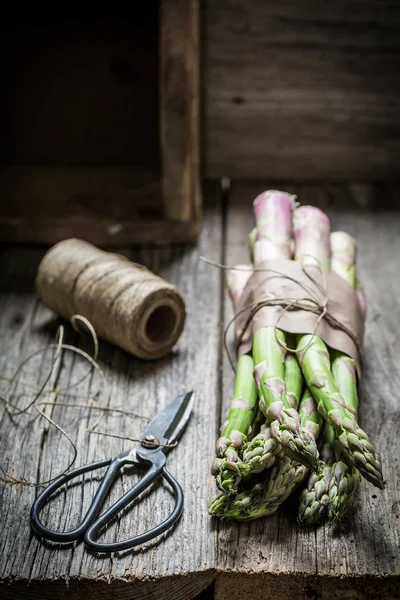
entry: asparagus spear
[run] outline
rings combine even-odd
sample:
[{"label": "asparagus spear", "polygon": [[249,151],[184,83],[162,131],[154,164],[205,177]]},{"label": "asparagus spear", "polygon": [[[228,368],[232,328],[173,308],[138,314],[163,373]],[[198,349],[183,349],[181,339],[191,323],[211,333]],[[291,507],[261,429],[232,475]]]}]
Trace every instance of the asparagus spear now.
[{"label": "asparagus spear", "polygon": [[[253,423],[253,428],[257,426],[256,419],[263,420],[260,431],[257,435],[250,435],[250,439],[243,448],[242,461],[240,468],[241,473],[245,476],[260,472],[266,468],[270,468],[274,463],[278,455],[282,453],[282,448],[272,435],[270,428],[265,422],[265,417],[260,410],[262,417],[258,415]],[[297,409],[298,407],[303,385],[303,379],[300,367],[295,354],[287,353],[285,357],[284,367],[286,392],[288,402],[292,408]],[[288,336],[288,346],[292,346],[294,344],[289,342],[293,340],[292,336]]]},{"label": "asparagus spear", "polygon": [[217,441],[215,458],[212,465],[212,473],[216,478],[217,487],[222,490],[234,494],[241,477],[238,466],[240,450],[251,427],[257,404],[257,392],[253,376],[254,363],[251,356],[244,354],[239,357],[236,373],[234,396],[226,423],[222,427],[221,437]]},{"label": "asparagus spear", "polygon": [[232,495],[229,493],[221,491],[210,500],[208,507],[208,511],[209,515],[219,517],[224,517],[224,512],[226,508],[229,504],[232,499]]},{"label": "asparagus spear", "polygon": [[337,274],[354,288],[356,288],[357,281],[356,272],[356,243],[354,238],[346,232],[341,231],[337,231],[330,234],[331,256],[331,271]]},{"label": "asparagus spear", "polygon": [[[310,390],[318,403],[318,409],[324,417],[335,429],[342,445],[348,451],[352,461],[366,479],[382,490],[384,486],[380,460],[367,435],[359,426],[353,415],[345,408],[344,401],[335,382],[334,378],[329,368],[329,353],[325,345],[320,339],[305,335],[298,345],[298,350],[303,352],[299,357],[305,379]],[[310,343],[309,348],[305,348]]]},{"label": "asparagus spear", "polygon": [[[287,194],[271,190],[260,195],[254,200],[253,207],[257,225],[249,234],[249,245],[250,255],[257,268],[263,261],[277,257],[291,257],[290,241],[292,230],[292,215],[293,197]],[[240,468],[241,473],[246,476],[260,472],[274,463],[276,455],[281,451],[281,447],[273,437],[268,423],[265,422],[265,404],[261,389],[259,387],[260,405],[264,408],[264,413],[260,407],[253,423],[252,439],[244,446]],[[276,343],[275,334],[271,339],[271,346],[268,352],[273,374],[275,366],[283,379],[281,359],[282,355],[282,347]],[[282,340],[286,339],[283,332],[278,332]],[[266,334],[269,328],[264,328],[262,333]],[[270,335],[273,330],[269,327]],[[256,432],[257,427],[260,431]]]},{"label": "asparagus spear", "polygon": [[249,439],[243,450],[243,454],[242,459],[245,452],[247,452],[250,448],[253,441],[265,428],[268,428],[265,421],[265,416],[259,407],[258,408],[255,417],[253,421],[251,431],[249,435]]},{"label": "asparagus spear", "polygon": [[[296,409],[291,404],[293,398],[288,398],[284,378],[285,345],[287,336],[284,332],[273,327],[263,327],[253,334],[253,356],[255,364],[254,374],[260,398],[259,407],[263,411],[270,426],[270,433],[265,427],[261,433],[267,444],[266,451],[261,454],[265,457],[278,451],[279,446],[292,458],[299,461],[313,469],[317,463],[318,453],[314,440],[300,426],[300,417]],[[266,260],[278,257],[283,258],[291,258],[292,254],[291,242],[293,201],[294,197],[286,193],[270,190],[258,196],[253,203],[257,229],[257,237],[254,243],[254,262],[256,267]],[[255,444],[247,455],[253,466]],[[274,449],[269,432],[278,444]],[[256,470],[261,465],[257,463]]]},{"label": "asparagus spear", "polygon": [[292,250],[291,246],[292,232],[292,215],[295,196],[276,190],[268,190],[256,197],[253,203],[253,207],[256,223],[256,237],[252,231],[249,237],[250,247],[250,252],[254,255],[253,259],[254,265],[259,265],[261,262],[275,258],[292,258]]},{"label": "asparagus spear", "polygon": [[[336,452],[336,461],[332,467],[332,484],[330,488],[330,502],[328,508],[328,519],[332,521],[344,514],[355,490],[361,478],[358,470],[351,462],[346,452],[341,452],[340,444],[336,441],[334,445]],[[365,318],[366,311],[366,299],[361,285],[356,276],[356,244],[354,238],[344,232],[333,232],[331,236],[331,242],[332,256],[331,269],[349,283],[356,291],[360,307]],[[355,361],[339,351],[331,350],[332,374],[345,401],[346,407],[357,420],[358,402],[357,383]]]},{"label": "asparagus spear", "polygon": [[335,440],[335,431],[329,424],[325,423],[321,453],[322,462],[319,471],[311,474],[308,479],[306,487],[302,492],[300,496],[300,502],[298,518],[301,525],[313,525],[321,521],[326,515],[328,511],[329,501],[329,488],[332,477],[332,466],[335,460],[333,445]]},{"label": "asparagus spear", "polygon": [[257,227],[254,227],[250,232],[248,236],[248,244],[250,259],[253,264],[254,262],[254,252],[255,242],[257,238]]},{"label": "asparagus spear", "polygon": [[[332,483],[330,487],[330,502],[328,508],[328,518],[331,522],[344,514],[356,488],[361,478],[359,471],[353,464],[347,452],[341,448],[340,442],[336,439],[334,445],[336,460],[332,467]],[[351,358],[338,351],[331,351],[332,367],[332,373],[341,394],[345,400],[347,409],[352,413],[355,419],[357,419],[358,400],[355,361]]]},{"label": "asparagus spear", "polygon": [[[253,204],[257,227],[249,236],[250,253],[254,258],[256,266],[265,260],[276,256],[291,257],[290,243],[292,228],[292,215],[293,197],[282,192],[270,191],[262,194],[256,198]],[[230,412],[227,424],[217,444],[217,458],[213,461],[212,472],[215,475],[218,487],[233,494],[239,483],[241,474],[248,475],[251,470],[245,465],[242,470],[239,455],[239,450],[246,441],[245,434],[249,433],[244,428],[247,422],[236,417],[235,428],[232,433],[229,428],[233,417]],[[265,385],[259,381],[259,390],[262,402],[269,389],[268,385],[272,380],[276,382],[274,375],[281,373],[281,380],[284,389],[282,361],[279,369],[279,361],[283,359],[283,352],[281,346],[276,341],[274,328],[264,328],[255,335],[261,336],[265,333],[269,334],[265,348],[267,353],[265,365],[270,364],[272,368],[272,376]],[[228,285],[235,308],[252,271],[235,269],[228,275]],[[273,463],[274,457],[269,451],[270,447],[274,454],[279,450],[277,443],[273,440],[269,430],[264,427],[262,434],[263,439],[262,444],[264,452],[262,464],[256,457],[257,466],[256,471]],[[286,430],[290,426],[294,428],[286,411],[282,408],[280,412],[280,422]],[[279,332],[284,343],[285,337],[283,332]],[[269,399],[276,399],[271,392]],[[241,378],[246,378],[245,369]],[[269,374],[264,371],[264,377]],[[260,372],[255,369],[255,373]]]},{"label": "asparagus spear", "polygon": [[[299,363],[295,354],[288,352],[285,357],[285,375],[286,395],[289,405],[296,410],[298,408],[303,388],[303,377]],[[287,339],[288,343],[288,347],[294,347],[293,336],[288,336]]]},{"label": "asparagus spear", "polygon": [[252,273],[253,266],[249,264],[238,264],[235,268],[228,272],[227,277],[227,286],[232,302],[234,309],[237,310],[239,302],[244,290],[247,283]]},{"label": "asparagus spear", "polygon": [[[324,429],[323,447],[321,453],[322,459],[325,463],[318,473],[313,473],[309,478],[307,484],[300,497],[299,516],[299,522],[304,525],[313,525],[327,518],[332,521],[344,514],[356,487],[361,478],[359,472],[354,466],[348,455],[336,438],[335,429],[327,422]],[[332,372],[339,389],[346,403],[346,408],[355,414],[357,409],[357,391],[355,383],[355,367],[354,360],[337,351],[332,351]]]},{"label": "asparagus spear", "polygon": [[[321,456],[324,463],[318,473],[311,474],[301,495],[298,518],[299,522],[304,525],[314,525],[329,516],[330,521],[334,514],[344,511],[348,502],[350,491],[354,489],[358,472],[355,468],[339,459],[340,444],[337,444],[334,428],[327,422],[324,428]],[[356,256],[356,250],[354,238],[343,232],[335,232],[330,235],[331,257],[331,270],[339,275],[354,287],[356,280],[355,268]],[[357,391],[354,380],[350,377],[352,385],[349,385],[349,379],[343,371],[342,365],[347,368],[339,356],[337,356],[332,367],[332,373],[348,409],[355,412],[357,408]]]},{"label": "asparagus spear", "polygon": [[[306,383],[311,392],[318,403],[318,409],[327,421],[333,426],[342,445],[347,450],[352,461],[364,477],[380,489],[384,487],[380,460],[367,435],[359,426],[356,419],[345,407],[345,403],[341,395],[330,370],[330,363],[329,352],[324,342],[316,336],[308,335],[298,336],[297,352],[299,360]],[[296,245],[296,260],[307,262],[317,259],[324,270],[328,270],[329,266],[328,252],[329,244],[329,221],[325,214],[314,207],[303,206],[296,210],[294,216],[294,225]]]},{"label": "asparagus spear", "polygon": [[[241,476],[237,466],[240,461],[239,452],[242,446],[246,442],[257,407],[257,394],[253,376],[254,362],[249,354],[239,357],[236,373],[234,395],[226,423],[222,427],[221,436],[216,443],[216,457],[212,463],[211,472],[215,476],[217,485],[221,490],[234,493],[240,481]],[[235,309],[236,309],[244,289],[251,275],[252,269],[251,265],[239,265],[227,274],[227,286]]]},{"label": "asparagus spear", "polygon": [[[224,504],[219,514],[227,519],[244,520],[251,520],[273,514],[288,497],[299,482],[303,481],[308,471],[307,467],[281,452],[272,468],[266,472],[266,478],[263,485],[259,482],[250,490],[245,490],[241,492],[232,500]],[[323,420],[317,409],[317,406],[309,391],[305,389],[299,408],[302,427],[315,439],[317,439]]]}]

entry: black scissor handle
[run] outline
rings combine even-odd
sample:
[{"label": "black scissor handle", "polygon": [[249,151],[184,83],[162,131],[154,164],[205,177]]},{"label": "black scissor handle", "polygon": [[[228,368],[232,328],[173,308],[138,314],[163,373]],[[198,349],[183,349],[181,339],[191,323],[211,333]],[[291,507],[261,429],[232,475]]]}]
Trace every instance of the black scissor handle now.
[{"label": "black scissor handle", "polygon": [[[94,551],[101,552],[112,552],[125,550],[146,542],[154,538],[163,533],[177,522],[182,513],[183,507],[183,492],[181,487],[177,480],[167,470],[165,466],[163,466],[160,473],[157,468],[153,465],[142,479],[130,490],[89,526],[84,536],[84,542],[87,547]],[[109,543],[104,543],[96,542],[95,539],[100,529],[105,525],[119,512],[131,502],[151,484],[160,474],[162,475],[171,486],[173,490],[175,498],[175,505],[173,510],[169,516],[161,523],[148,531],[119,542]]]},{"label": "black scissor handle", "polygon": [[[75,541],[82,537],[84,533],[96,517],[118,470],[124,466],[124,463],[117,459],[107,459],[79,467],[55,479],[49,486],[44,489],[36,499],[31,508],[30,516],[32,529],[38,534],[46,539],[59,543],[66,543]],[[61,532],[55,531],[43,525],[39,517],[39,513],[51,495],[69,481],[81,475],[101,468],[110,465],[102,481],[85,516],[80,524],[73,530],[66,532]]]},{"label": "black scissor handle", "polygon": [[[47,487],[38,497],[32,505],[30,516],[32,529],[44,538],[59,543],[65,543],[74,541],[83,537],[85,545],[92,550],[99,552],[110,552],[124,550],[148,541],[164,532],[176,522],[181,515],[183,507],[183,492],[181,486],[165,467],[166,461],[165,454],[160,450],[148,451],[148,459],[139,462],[151,466],[145,474],[133,487],[96,519],[105,498],[119,470],[128,464],[139,464],[128,453],[124,453],[113,459],[108,459],[80,467],[58,478]],[[171,514],[160,524],[148,531],[121,542],[109,543],[96,542],[95,539],[100,529],[152,484],[161,474],[171,486],[175,497],[175,506]],[[108,465],[108,468],[99,486],[91,504],[83,520],[76,529],[66,532],[60,532],[52,530],[43,525],[39,517],[39,512],[53,493],[73,478]]]}]

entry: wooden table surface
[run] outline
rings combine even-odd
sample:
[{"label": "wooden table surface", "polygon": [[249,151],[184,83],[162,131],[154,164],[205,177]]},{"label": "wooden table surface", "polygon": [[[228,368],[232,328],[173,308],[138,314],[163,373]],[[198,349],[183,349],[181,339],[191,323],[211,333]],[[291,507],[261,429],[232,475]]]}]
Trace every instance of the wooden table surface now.
[{"label": "wooden table surface", "polygon": [[[62,405],[86,403],[91,394],[101,406],[122,406],[148,418],[180,392],[194,388],[197,397],[191,421],[180,442],[169,455],[169,467],[182,483],[185,494],[184,514],[173,532],[137,550],[105,556],[87,552],[82,544],[63,547],[42,544],[30,531],[29,510],[38,488],[2,481],[0,495],[0,581],[0,596],[5,598],[138,599],[181,600],[193,598],[213,582],[216,600],[307,599],[392,599],[400,597],[400,571],[399,534],[400,512],[399,476],[400,376],[396,360],[400,350],[400,309],[398,271],[400,251],[400,206],[395,189],[361,184],[266,184],[234,184],[229,192],[221,193],[218,183],[206,183],[203,229],[199,247],[121,248],[117,250],[144,264],[178,286],[187,302],[187,323],[180,341],[170,356],[150,364],[136,359],[102,341],[98,361],[109,383],[109,393],[97,394],[102,380],[94,374],[63,394],[62,389],[84,376],[89,366],[78,355],[66,351],[50,382],[51,417],[69,433],[79,449],[76,465],[113,455],[129,447],[126,441],[88,434],[87,429],[97,416],[86,408]],[[343,228],[357,237],[359,252],[359,273],[368,298],[364,372],[361,387],[361,423],[382,455],[387,489],[380,491],[363,481],[347,517],[337,528],[301,529],[296,523],[295,498],[290,499],[275,516],[243,525],[213,521],[207,514],[207,503],[215,488],[210,469],[218,428],[226,414],[233,389],[233,375],[223,350],[222,333],[232,311],[224,286],[224,272],[199,260],[199,256],[230,264],[247,261],[247,234],[253,223],[251,204],[257,193],[270,187],[297,192],[299,202],[319,205],[328,211],[334,229]],[[34,276],[45,247],[2,246],[0,258],[0,291],[1,395],[6,395],[8,382],[20,361],[41,346],[53,342],[59,322],[34,296]],[[45,428],[35,412],[9,418],[3,402],[0,406],[0,465],[2,472],[34,482],[48,480],[66,467],[72,455],[70,444],[54,427]],[[122,539],[164,517],[173,504],[167,488],[161,484],[106,531],[107,540]],[[88,477],[84,485],[79,484],[59,494],[45,515],[50,525],[62,527],[78,522],[96,486],[96,479]],[[138,437],[146,421],[107,411],[98,430],[134,437]],[[53,351],[49,350],[28,361],[20,376],[34,385],[43,381],[49,369]],[[89,341],[76,333],[64,322],[66,341],[90,352]],[[28,403],[28,387],[16,386],[10,399],[21,407]],[[133,479],[127,474],[116,483],[112,498],[129,488]]]}]

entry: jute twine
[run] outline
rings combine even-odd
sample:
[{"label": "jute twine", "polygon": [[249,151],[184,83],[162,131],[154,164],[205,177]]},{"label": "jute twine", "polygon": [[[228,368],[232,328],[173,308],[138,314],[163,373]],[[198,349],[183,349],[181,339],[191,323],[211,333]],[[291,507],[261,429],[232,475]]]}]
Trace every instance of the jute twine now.
[{"label": "jute twine", "polygon": [[99,336],[140,358],[147,359],[156,359],[166,355],[178,341],[183,329],[186,316],[184,301],[178,289],[143,266],[139,265],[120,255],[103,251],[82,240],[71,238],[58,243],[47,252],[39,266],[36,281],[36,291],[43,303],[62,317],[69,319],[77,313],[90,321]]},{"label": "jute twine", "polygon": [[[221,264],[200,256],[202,261],[221,269],[228,270],[250,271],[254,273],[267,273],[266,277],[260,280],[254,290],[254,295],[257,296],[257,291],[261,291],[268,284],[272,287],[272,279],[284,280],[295,285],[293,289],[299,288],[304,295],[299,297],[265,297],[260,301],[249,303],[245,297],[247,283],[237,310],[234,316],[227,325],[224,331],[224,347],[233,370],[235,370],[234,362],[229,350],[227,342],[228,331],[232,325],[236,325],[236,353],[248,352],[251,348],[242,347],[242,345],[251,325],[257,314],[262,308],[276,306],[282,308],[273,325],[277,343],[288,352],[296,354],[303,353],[309,348],[317,334],[319,326],[323,319],[335,330],[343,332],[354,345],[356,351],[355,355],[343,347],[339,347],[329,344],[324,335],[320,336],[325,342],[355,359],[359,375],[362,368],[357,358],[361,360],[362,350],[362,339],[358,339],[356,331],[346,325],[344,321],[328,310],[329,292],[326,276],[319,262],[313,257],[309,257],[314,263],[299,264],[301,271],[312,285],[306,284],[292,277],[285,272],[267,267],[239,266],[237,267]],[[298,350],[289,347],[280,341],[277,335],[278,329],[283,328],[280,324],[284,316],[291,311],[304,311],[304,313],[313,313],[318,316],[312,329],[301,327],[295,331],[287,330],[293,333],[303,334],[308,333],[310,338],[306,346]],[[321,277],[321,283],[316,279],[309,267],[314,267]],[[347,292],[355,294],[349,285]],[[240,319],[241,323],[240,329],[236,324]],[[260,325],[265,325],[260,320]]]},{"label": "jute twine", "polygon": [[[49,426],[54,427],[68,442],[72,448],[72,456],[68,459],[67,453],[62,453],[68,462],[64,469],[45,481],[30,481],[26,479],[23,473],[17,474],[13,468],[11,457],[6,461],[8,465],[3,465],[0,461],[0,481],[9,485],[38,486],[46,485],[68,472],[75,463],[79,452],[72,432],[68,433],[66,429],[52,417],[52,407],[61,407],[87,409],[91,412],[100,412],[100,417],[93,423],[88,424],[87,433],[102,436],[106,436],[136,443],[149,442],[139,437],[122,436],[114,433],[96,430],[99,424],[106,413],[119,413],[127,417],[132,417],[136,419],[150,421],[151,417],[131,411],[127,411],[124,407],[112,405],[109,386],[104,373],[97,362],[97,358],[99,346],[97,335],[91,323],[84,317],[80,315],[74,315],[71,319],[71,323],[76,332],[81,332],[83,327],[92,340],[93,344],[93,356],[75,346],[64,343],[64,328],[62,324],[58,329],[55,343],[50,343],[35,350],[22,360],[11,377],[0,376],[0,380],[8,382],[8,387],[4,396],[0,394],[0,400],[4,402],[6,410],[11,417],[10,426],[18,426],[18,416],[35,413],[42,419],[44,431],[48,431]],[[82,377],[64,387],[54,384],[53,376],[59,363],[63,360],[64,351],[71,351],[88,362],[91,366]],[[49,370],[41,384],[36,385],[21,378],[21,374],[26,364],[37,355],[55,349]],[[81,394],[72,394],[71,390],[93,376],[95,370],[100,377],[100,388],[88,397],[86,402],[64,402],[59,399],[64,393],[71,397],[80,398]],[[178,442],[164,445],[154,441],[153,446],[174,447]],[[108,406],[103,406],[98,403],[100,396],[105,396]],[[19,384],[27,390],[22,393],[16,391]],[[19,402],[23,398],[29,398],[21,407]],[[42,449],[38,448],[39,457]]]}]

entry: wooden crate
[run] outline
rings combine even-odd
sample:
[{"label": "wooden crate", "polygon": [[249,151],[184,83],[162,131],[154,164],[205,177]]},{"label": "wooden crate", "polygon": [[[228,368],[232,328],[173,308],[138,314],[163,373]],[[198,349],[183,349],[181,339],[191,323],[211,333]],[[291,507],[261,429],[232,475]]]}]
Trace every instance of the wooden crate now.
[{"label": "wooden crate", "polygon": [[1,26],[2,95],[0,101],[2,128],[0,163],[0,239],[10,241],[53,243],[71,236],[81,237],[95,244],[192,242],[197,239],[200,219],[198,93],[199,71],[199,33],[198,0],[162,0],[142,4],[139,12],[132,9],[127,13],[96,10],[96,17],[81,14],[76,18],[37,11],[5,17]]},{"label": "wooden crate", "polygon": [[392,0],[339,0],[333,4],[314,0],[299,2],[295,0],[265,1],[225,0],[221,2],[207,2],[204,11],[204,90],[204,172],[207,177],[229,176],[235,179],[303,181],[386,180],[400,177],[400,87],[398,74],[400,67],[400,5]]}]

